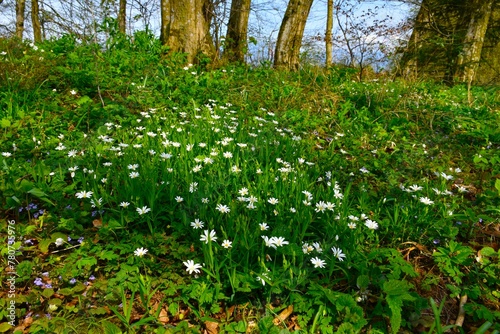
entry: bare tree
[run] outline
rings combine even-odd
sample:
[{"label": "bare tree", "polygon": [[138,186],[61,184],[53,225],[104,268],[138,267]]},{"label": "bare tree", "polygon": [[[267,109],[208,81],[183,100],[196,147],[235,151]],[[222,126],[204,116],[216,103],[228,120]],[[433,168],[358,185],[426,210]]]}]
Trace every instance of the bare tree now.
[{"label": "bare tree", "polygon": [[16,37],[20,39],[24,38],[23,37],[24,29],[24,22],[25,18],[24,17],[25,13],[25,9],[26,3],[25,5],[25,0],[16,0]]},{"label": "bare tree", "polygon": [[327,19],[326,23],[325,42],[326,56],[325,65],[327,68],[331,66],[333,62],[333,40],[332,31],[333,27],[334,1],[332,0],[327,0]]},{"label": "bare tree", "polygon": [[39,5],[38,0],[31,0],[31,19],[33,32],[34,42],[37,43],[42,41],[42,32],[39,13]]},{"label": "bare tree", "polygon": [[313,1],[314,0],[290,0],[288,6],[281,24],[276,44],[276,48],[274,62],[275,67],[280,68],[286,68],[294,70],[298,69],[300,62],[300,50],[305,26]]},{"label": "bare tree", "polygon": [[494,0],[475,0],[474,11],[470,20],[468,28],[464,39],[462,52],[459,55],[457,64],[458,68],[457,77],[458,81],[467,83],[470,86],[475,77],[479,63],[481,59],[481,54],[486,33],[489,21],[492,11],[492,7]]},{"label": "bare tree", "polygon": [[238,62],[244,62],[244,59],[247,47],[247,37],[248,25],[250,10],[251,0],[233,0],[231,3],[231,7],[226,36],[224,53],[228,60]]},{"label": "bare tree", "polygon": [[215,50],[210,33],[210,24],[212,17],[212,4],[210,0],[161,0],[161,33],[160,37],[162,44],[169,46],[172,51],[186,53],[188,62],[193,62],[200,53],[212,58],[214,57]]},{"label": "bare tree", "polygon": [[119,0],[119,4],[118,23],[119,31],[123,34],[127,33],[126,32],[126,15],[127,1],[125,0]]}]

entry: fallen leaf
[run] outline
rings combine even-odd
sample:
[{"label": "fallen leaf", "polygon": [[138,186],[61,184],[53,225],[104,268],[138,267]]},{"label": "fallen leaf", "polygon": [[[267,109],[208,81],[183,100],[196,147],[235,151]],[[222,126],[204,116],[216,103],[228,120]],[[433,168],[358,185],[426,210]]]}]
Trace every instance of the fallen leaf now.
[{"label": "fallen leaf", "polygon": [[209,334],[218,334],[219,330],[218,331],[219,325],[217,322],[208,321],[205,321],[206,332]]},{"label": "fallen leaf", "polygon": [[293,305],[290,305],[281,312],[273,321],[274,325],[278,325],[283,322],[292,314],[293,310]]}]

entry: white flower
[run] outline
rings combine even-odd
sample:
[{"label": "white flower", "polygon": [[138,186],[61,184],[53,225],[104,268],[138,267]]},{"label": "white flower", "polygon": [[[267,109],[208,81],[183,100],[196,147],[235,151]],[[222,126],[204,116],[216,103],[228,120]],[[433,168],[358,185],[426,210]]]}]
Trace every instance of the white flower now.
[{"label": "white flower", "polygon": [[195,229],[200,229],[204,227],[204,222],[200,220],[198,219],[199,218],[195,219],[195,221],[190,223],[191,226]]},{"label": "white flower", "polygon": [[360,171],[361,172],[367,174],[365,173],[369,173],[371,172],[364,167],[363,167],[359,169]]},{"label": "white flower", "polygon": [[224,152],[223,155],[224,158],[232,158],[233,156],[231,152]]},{"label": "white flower", "polygon": [[55,245],[58,247],[62,245],[63,245],[64,241],[64,239],[62,238],[57,238],[55,242]]},{"label": "white flower", "polygon": [[238,192],[240,196],[244,196],[249,194],[249,190],[247,188],[243,188],[238,191]]},{"label": "white flower", "polygon": [[263,222],[264,223],[259,223],[260,229],[262,231],[268,230],[269,229],[269,225],[268,227],[267,223]]},{"label": "white flower", "polygon": [[428,198],[426,197],[420,197],[419,201],[423,203],[423,204],[430,205],[434,204],[434,202]]},{"label": "white flower", "polygon": [[182,197],[178,196],[176,196],[175,199],[178,203],[180,203],[184,201],[184,199]]},{"label": "white flower", "polygon": [[324,268],[326,262],[316,257],[314,258],[312,258],[311,261],[313,264],[315,268]]},{"label": "white flower", "polygon": [[269,198],[268,201],[268,203],[272,204],[273,205],[279,204],[277,203],[279,202],[278,199],[274,198]]},{"label": "white flower", "polygon": [[138,164],[130,164],[126,167],[131,170],[136,170],[139,166]]},{"label": "white flower", "polygon": [[74,90],[72,90],[70,92],[72,95],[76,95],[78,93]]},{"label": "white flower", "polygon": [[13,156],[12,155],[12,153],[8,152],[2,152],[2,156],[7,157]]},{"label": "white flower", "polygon": [[217,210],[221,212],[222,213],[228,213],[230,212],[230,208],[228,206],[220,204],[217,204],[216,209]]},{"label": "white flower", "polygon": [[333,254],[339,261],[343,261],[346,256],[340,248],[332,247],[331,249],[333,253]]},{"label": "white flower", "polygon": [[207,198],[202,198],[201,202],[202,200],[202,203],[206,204],[209,203],[209,199]]},{"label": "white flower", "polygon": [[263,240],[265,241],[265,245],[268,247],[271,247],[276,249],[276,246],[273,241],[273,238],[270,238],[266,236],[262,236]]},{"label": "white flower", "polygon": [[192,274],[193,272],[198,273],[200,273],[200,270],[198,269],[202,268],[202,265],[198,264],[195,264],[193,260],[188,260],[185,262],[182,263],[187,267],[186,270],[189,274]]},{"label": "white flower", "polygon": [[325,202],[321,201],[317,203],[316,204],[315,212],[321,212],[323,213],[327,208],[327,206]]},{"label": "white flower", "polygon": [[224,240],[222,243],[222,246],[227,249],[232,247],[232,242],[228,240]]},{"label": "white flower", "polygon": [[127,208],[130,204],[129,202],[122,202],[118,205],[123,208]]},{"label": "white flower", "polygon": [[365,225],[367,228],[375,230],[378,229],[378,223],[376,223],[376,222],[369,219],[367,219],[365,223]]},{"label": "white flower", "polygon": [[140,247],[142,248],[138,248],[134,251],[134,255],[140,257],[144,256],[148,251],[149,250],[144,248]]},{"label": "white flower", "polygon": [[75,157],[77,155],[78,151],[76,150],[70,150],[68,153],[68,157]]},{"label": "white flower", "polygon": [[349,224],[348,222],[348,227],[351,229],[355,229],[357,225],[355,224],[357,223],[351,222]]},{"label": "white flower", "polygon": [[139,175],[139,173],[134,171],[135,172],[131,172],[129,175],[130,178],[137,178]]},{"label": "white flower", "polygon": [[323,249],[322,249],[320,244],[318,242],[314,242],[313,245],[316,250],[318,253],[322,253],[323,251]]},{"label": "white flower", "polygon": [[210,241],[216,241],[217,237],[216,236],[216,232],[213,230],[212,229],[209,233],[209,230],[204,230],[204,234],[202,235],[201,236],[200,241],[204,241],[207,245]]},{"label": "white flower", "polygon": [[78,192],[74,195],[78,198],[91,198],[91,197],[93,193],[92,191],[81,191],[83,192]]},{"label": "white flower", "polygon": [[140,215],[146,214],[147,213],[151,211],[151,209],[146,206],[141,207],[143,208],[137,208],[136,210],[139,214]]},{"label": "white flower", "polygon": [[374,230],[378,229],[378,224],[372,220],[371,219],[367,219],[365,223],[365,226],[369,228],[370,230]]},{"label": "white flower", "polygon": [[279,247],[281,247],[287,244],[289,244],[288,240],[287,242],[283,237],[272,237],[270,240],[273,244]]},{"label": "white flower", "polygon": [[413,185],[409,187],[409,190],[412,192],[418,191],[423,189],[423,187],[417,185]]}]

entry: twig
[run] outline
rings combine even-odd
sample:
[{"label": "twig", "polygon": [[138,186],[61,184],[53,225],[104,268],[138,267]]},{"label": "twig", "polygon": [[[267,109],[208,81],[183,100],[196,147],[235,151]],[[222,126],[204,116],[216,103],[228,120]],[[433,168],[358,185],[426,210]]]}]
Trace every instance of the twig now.
[{"label": "twig", "polygon": [[78,247],[82,246],[80,245],[82,244],[77,244],[79,245],[76,245],[66,248],[59,250],[57,250],[50,253],[52,254],[57,253],[68,250]]},{"label": "twig", "polygon": [[464,321],[465,315],[464,305],[466,304],[468,297],[466,294],[461,297],[459,307],[459,311],[458,316],[455,322],[455,325],[458,326],[462,327]]}]

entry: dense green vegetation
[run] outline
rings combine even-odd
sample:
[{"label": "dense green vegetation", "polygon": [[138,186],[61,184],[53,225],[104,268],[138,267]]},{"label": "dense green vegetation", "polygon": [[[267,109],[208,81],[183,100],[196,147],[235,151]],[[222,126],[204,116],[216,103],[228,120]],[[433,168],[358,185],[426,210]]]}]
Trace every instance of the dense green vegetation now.
[{"label": "dense green vegetation", "polygon": [[306,68],[296,72],[283,72],[264,67],[187,65],[181,55],[167,55],[158,40],[142,32],[131,38],[112,36],[104,46],[78,44],[70,35],[34,46],[4,39],[0,46],[0,193],[2,262],[2,285],[0,296],[0,331],[11,331],[9,287],[15,286],[15,333],[159,333],[190,332],[331,333],[442,332],[464,315],[462,332],[490,333],[500,330],[499,246],[500,228],[500,98],[497,87],[472,87],[472,104],[465,86],[448,87],[428,82],[402,82],[383,77],[355,82],[356,73],[346,68]]}]

